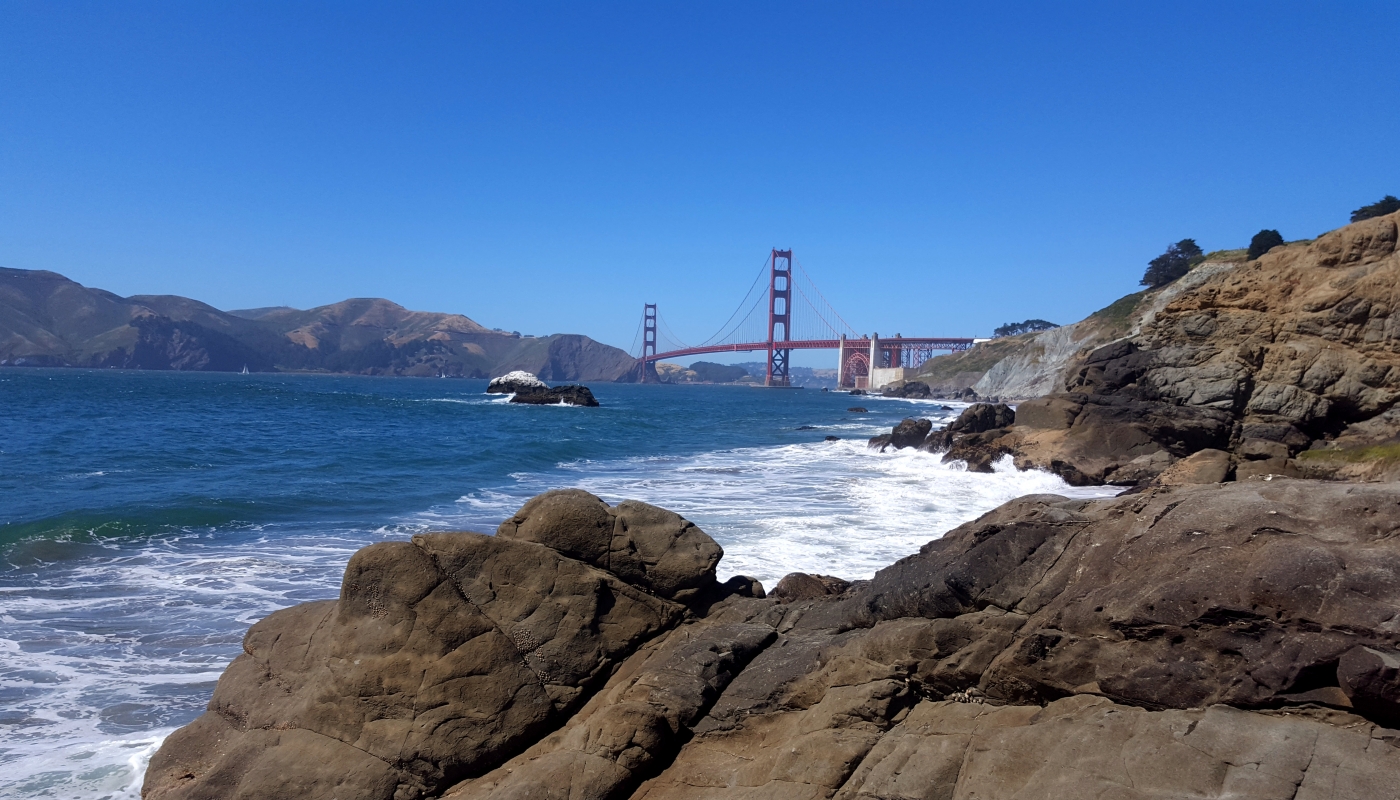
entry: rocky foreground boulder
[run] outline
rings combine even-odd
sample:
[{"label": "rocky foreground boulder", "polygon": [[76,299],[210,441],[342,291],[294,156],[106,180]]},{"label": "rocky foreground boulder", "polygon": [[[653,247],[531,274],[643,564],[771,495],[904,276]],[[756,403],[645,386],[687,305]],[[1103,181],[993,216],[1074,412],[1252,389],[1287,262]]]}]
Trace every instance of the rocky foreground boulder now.
[{"label": "rocky foreground boulder", "polygon": [[719,548],[692,524],[640,502],[609,507],[585,492],[554,492],[532,500],[493,537],[464,533],[432,534],[366,548],[351,559],[340,599],[282,610],[254,626],[203,717],[170,737],[151,762],[143,797],[380,800],[421,798],[1066,798],[1395,798],[1400,773],[1400,484],[1349,484],[1280,479],[1156,488],[1091,502],[1047,495],[1021,498],[953,531],[867,580],[848,585],[828,576],[788,576],[780,599],[766,598],[750,578],[714,583]]}]

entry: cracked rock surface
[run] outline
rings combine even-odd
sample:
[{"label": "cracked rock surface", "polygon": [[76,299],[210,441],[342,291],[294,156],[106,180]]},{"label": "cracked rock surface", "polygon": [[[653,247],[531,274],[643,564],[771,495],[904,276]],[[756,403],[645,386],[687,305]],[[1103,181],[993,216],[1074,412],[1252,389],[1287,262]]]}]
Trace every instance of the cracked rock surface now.
[{"label": "cracked rock surface", "polygon": [[[550,799],[849,798],[1390,798],[1400,797],[1400,679],[1400,485],[1284,480],[1174,486],[1094,502],[1041,494],[1012,501],[843,591],[778,602],[743,580],[718,584],[696,528],[657,508],[640,509],[620,541],[622,511],[578,491],[533,499],[497,536],[433,534],[367,548],[352,558],[341,599],[279,611],[250,630],[246,652],[222,678],[208,713],[167,740],[148,773],[145,797]],[[678,583],[648,577],[673,549],[688,556],[696,578]],[[618,542],[659,535],[668,530],[672,545],[637,547],[638,562]],[[627,579],[603,568],[620,551]]]}]

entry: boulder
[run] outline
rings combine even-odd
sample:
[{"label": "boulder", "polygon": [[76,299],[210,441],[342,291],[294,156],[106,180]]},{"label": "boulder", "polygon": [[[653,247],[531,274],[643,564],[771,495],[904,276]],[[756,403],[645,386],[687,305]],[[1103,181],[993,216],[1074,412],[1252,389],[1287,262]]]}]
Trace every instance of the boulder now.
[{"label": "boulder", "polygon": [[898,387],[885,388],[882,392],[883,396],[892,398],[925,399],[931,395],[929,384],[919,381],[909,381]]},{"label": "boulder", "polygon": [[641,644],[680,621],[684,608],[631,586],[616,577],[537,544],[469,533],[419,535],[411,542],[388,542],[361,549],[348,564],[339,600],[307,604],[275,613],[250,628],[241,654],[221,677],[205,715],[168,737],[150,763],[142,794],[149,799],[220,797],[399,800],[428,796],[468,774],[500,762],[538,738]]},{"label": "boulder", "polygon": [[862,407],[857,406],[853,407],[849,407],[846,412],[853,413],[868,413],[868,409]]},{"label": "boulder", "polygon": [[923,444],[932,427],[932,421],[921,418],[906,418],[894,427],[891,433],[890,444],[897,449],[914,448]]},{"label": "boulder", "polygon": [[1344,653],[1339,660],[1337,674],[1341,688],[1358,711],[1368,717],[1391,727],[1400,728],[1400,651],[1375,649],[1360,644]]},{"label": "boulder", "polygon": [[551,491],[531,499],[497,529],[497,537],[539,543],[604,570],[669,600],[685,600],[715,584],[715,568],[724,551],[706,533],[675,513],[638,501],[624,501],[614,508],[581,489]]},{"label": "boulder", "polygon": [[840,595],[850,587],[850,582],[838,577],[803,573],[791,573],[779,581],[771,595],[781,603],[786,604],[798,601]]},{"label": "boulder", "polygon": [[522,390],[511,397],[509,402],[514,403],[541,405],[568,405],[588,407],[596,407],[600,405],[588,387],[580,385],[569,385],[550,388]]},{"label": "boulder", "polygon": [[1229,453],[1214,449],[1203,449],[1179,461],[1162,471],[1157,477],[1156,483],[1166,486],[1222,483],[1229,479],[1233,466]]},{"label": "boulder", "polygon": [[490,380],[486,392],[491,393],[507,393],[534,392],[548,390],[548,385],[529,372],[521,371],[513,371]]},{"label": "boulder", "polygon": [[[556,492],[528,503],[496,536],[430,534],[364,549],[351,560],[340,599],[279,611],[250,630],[246,651],[221,678],[208,714],[169,737],[150,764],[145,798],[377,798],[566,798],[570,800],[744,798],[1089,797],[1392,798],[1400,768],[1400,702],[1400,565],[1400,485],[1287,480],[1145,488],[1116,498],[1083,501],[1043,494],[1014,500],[854,585],[817,575],[789,575],[767,600],[755,580],[741,577],[709,587],[706,601],[685,608],[637,587],[679,542],[693,541],[682,519],[645,504],[612,508],[582,492]],[[612,560],[623,518],[641,568],[626,580],[553,549]],[[670,542],[660,558],[646,556],[651,540]],[[604,557],[605,515],[615,520]]]}]

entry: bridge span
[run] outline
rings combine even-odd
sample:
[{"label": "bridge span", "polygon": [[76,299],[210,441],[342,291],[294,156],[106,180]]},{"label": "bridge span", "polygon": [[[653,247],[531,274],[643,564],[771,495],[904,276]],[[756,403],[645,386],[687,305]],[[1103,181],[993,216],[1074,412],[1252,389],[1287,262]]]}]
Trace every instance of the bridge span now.
[{"label": "bridge span", "polygon": [[[656,304],[645,304],[641,332],[641,355],[637,358],[643,382],[659,380],[654,366],[657,361],[695,355],[738,352],[767,352],[764,386],[791,386],[789,364],[791,350],[837,350],[838,387],[869,388],[902,378],[905,369],[916,369],[937,351],[963,351],[981,339],[942,337],[895,337],[882,339],[876,334],[857,336],[854,330],[838,315],[792,258],[792,250],[772,250],[763,267],[769,278],[765,313],[757,310],[765,295],[759,294],[747,313],[740,317],[761,280],[762,273],[729,322],[717,334],[699,345],[686,345],[673,338],[658,313]],[[794,315],[793,294],[795,290],[806,315]],[[794,316],[806,323],[807,331],[794,331]],[[762,330],[754,330],[755,323],[763,324]],[[810,296],[799,279],[805,279]]]}]

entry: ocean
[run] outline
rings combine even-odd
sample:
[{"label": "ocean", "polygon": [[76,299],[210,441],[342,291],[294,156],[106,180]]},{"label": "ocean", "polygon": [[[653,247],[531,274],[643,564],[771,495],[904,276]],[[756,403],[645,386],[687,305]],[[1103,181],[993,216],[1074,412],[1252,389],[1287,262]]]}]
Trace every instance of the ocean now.
[{"label": "ocean", "polygon": [[752,575],[770,588],[787,572],[806,570],[858,580],[1009,499],[1033,492],[1105,497],[1107,489],[1073,489],[1053,475],[999,465],[996,474],[969,473],[926,452],[871,452],[864,441],[910,415],[949,422],[963,404],[847,396],[843,393],[727,386],[592,385],[602,408],[516,406],[485,392],[486,381],[336,376],[11,369],[0,369],[0,798],[137,799],[145,763],[167,734],[201,713],[221,672],[239,652],[246,627],[281,607],[336,596],[345,562],[358,547],[427,530],[491,531],[529,497],[552,488],[582,487],[611,502],[636,498],[677,511],[713,536],[725,549],[719,576]]}]

